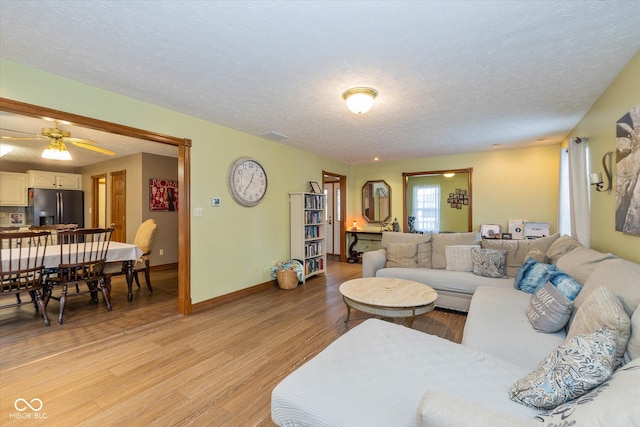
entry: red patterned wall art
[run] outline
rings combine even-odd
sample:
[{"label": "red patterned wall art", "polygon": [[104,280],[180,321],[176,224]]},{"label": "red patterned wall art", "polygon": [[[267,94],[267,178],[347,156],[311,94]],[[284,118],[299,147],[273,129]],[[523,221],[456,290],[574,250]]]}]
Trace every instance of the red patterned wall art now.
[{"label": "red patterned wall art", "polygon": [[150,188],[149,198],[151,211],[178,211],[178,181],[163,179],[150,179],[149,190]]}]

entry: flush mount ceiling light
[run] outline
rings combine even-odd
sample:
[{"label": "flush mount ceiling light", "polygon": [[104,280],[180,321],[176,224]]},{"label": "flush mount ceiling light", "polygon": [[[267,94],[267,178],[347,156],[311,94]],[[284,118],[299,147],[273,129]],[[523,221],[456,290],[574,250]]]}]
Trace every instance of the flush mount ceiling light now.
[{"label": "flush mount ceiling light", "polygon": [[59,140],[51,140],[49,144],[46,148],[42,153],[42,158],[50,159],[55,160],[72,160],[71,156],[63,142]]},{"label": "flush mount ceiling light", "polygon": [[349,110],[356,114],[364,114],[370,110],[376,97],[377,97],[378,93],[375,89],[366,87],[357,87],[346,90],[342,95],[346,103]]}]

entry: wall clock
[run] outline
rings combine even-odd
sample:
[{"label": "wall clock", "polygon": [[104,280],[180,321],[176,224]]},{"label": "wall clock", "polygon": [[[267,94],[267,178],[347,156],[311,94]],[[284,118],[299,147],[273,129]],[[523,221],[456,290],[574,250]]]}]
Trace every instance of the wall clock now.
[{"label": "wall clock", "polygon": [[259,162],[249,157],[241,157],[232,162],[228,171],[228,185],[229,191],[234,200],[241,205],[249,207],[255,206],[260,203],[266,194],[267,186],[267,176],[265,170]]}]

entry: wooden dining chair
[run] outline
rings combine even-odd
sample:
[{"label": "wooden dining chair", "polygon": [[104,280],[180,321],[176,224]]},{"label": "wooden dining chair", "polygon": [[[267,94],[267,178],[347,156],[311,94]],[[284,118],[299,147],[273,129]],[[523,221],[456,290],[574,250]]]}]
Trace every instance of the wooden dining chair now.
[{"label": "wooden dining chair", "polygon": [[[60,252],[60,262],[56,274],[47,280],[45,300],[45,308],[51,298],[59,300],[60,304],[58,324],[62,324],[65,305],[68,297],[90,293],[93,301],[98,303],[98,291],[102,292],[107,309],[111,312],[110,291],[110,285],[105,280],[104,268],[106,263],[107,253],[113,229],[93,228],[95,229],[81,229],[70,231],[62,231],[58,233]],[[55,288],[62,288],[59,296],[54,295]],[[86,284],[88,289],[86,290],[80,288],[80,284]]]},{"label": "wooden dining chair", "polygon": [[29,293],[36,309],[40,311],[46,326],[50,325],[44,301],[45,290],[44,285],[45,274],[44,269],[44,257],[49,237],[49,232],[13,232],[11,233],[0,233],[0,278],[0,296],[15,295],[15,302],[0,305],[0,309],[18,306],[24,304],[20,298],[20,293]]},{"label": "wooden dining chair", "polygon": [[50,244],[58,244],[58,240],[57,235],[59,232],[66,231],[74,230],[78,229],[78,224],[50,224],[46,225],[36,226],[34,225],[30,227],[30,231],[49,231],[51,234]]},{"label": "wooden dining chair", "polygon": [[0,226],[0,232],[14,232],[19,231],[20,227],[16,226]]}]

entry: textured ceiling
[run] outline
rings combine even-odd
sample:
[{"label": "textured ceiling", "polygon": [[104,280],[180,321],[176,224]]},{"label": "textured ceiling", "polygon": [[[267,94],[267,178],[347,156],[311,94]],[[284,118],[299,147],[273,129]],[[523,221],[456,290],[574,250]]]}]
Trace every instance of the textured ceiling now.
[{"label": "textured ceiling", "polygon": [[[0,57],[256,135],[273,132],[289,137],[279,142],[352,164],[372,162],[374,156],[383,161],[488,150],[496,143],[505,148],[558,143],[572,129],[640,47],[640,1],[407,1],[403,2],[140,1],[0,1]],[[340,94],[353,86],[372,86],[380,92],[372,110],[361,117],[348,112]]]}]

